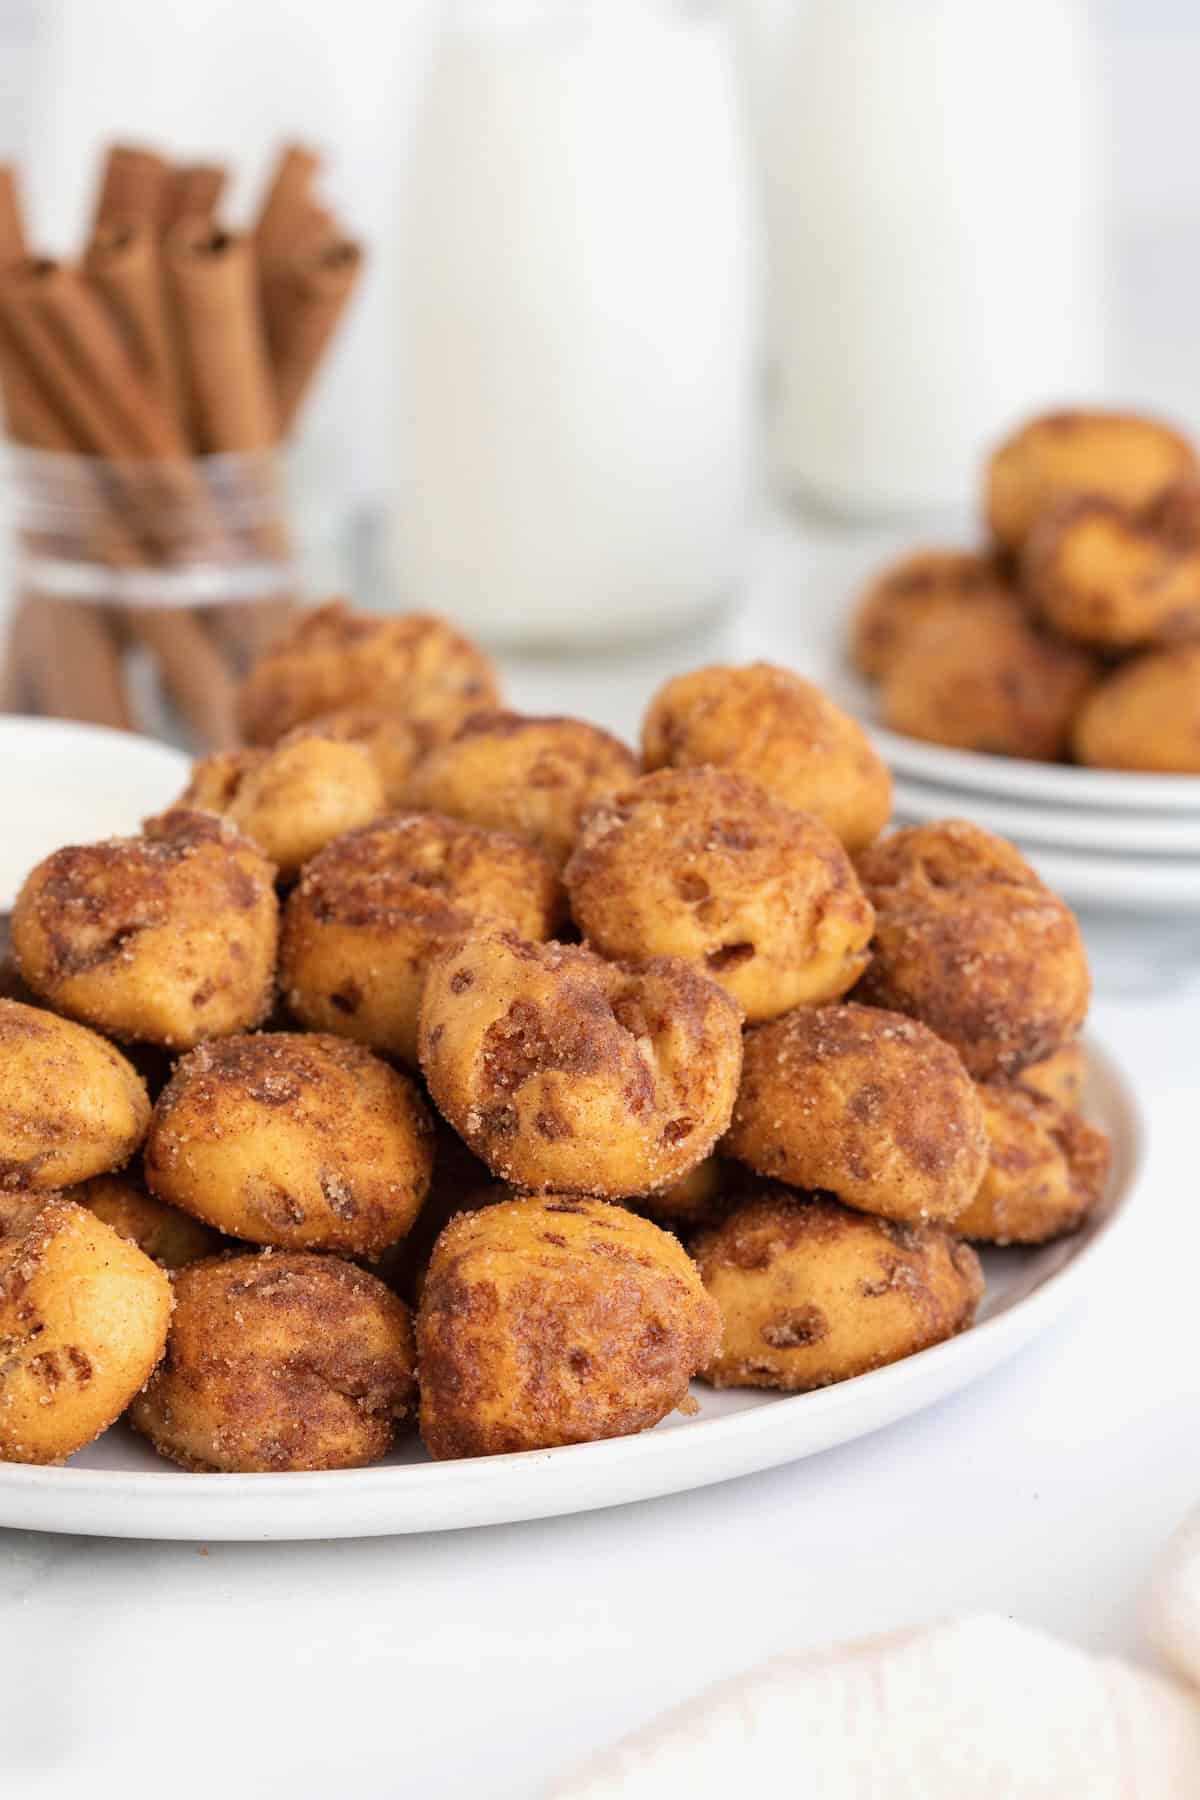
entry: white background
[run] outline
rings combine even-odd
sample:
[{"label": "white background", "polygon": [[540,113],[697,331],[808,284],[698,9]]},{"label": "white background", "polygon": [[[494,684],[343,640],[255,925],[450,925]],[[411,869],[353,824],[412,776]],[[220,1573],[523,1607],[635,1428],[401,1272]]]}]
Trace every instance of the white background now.
[{"label": "white background", "polygon": [[[1095,1028],[1138,1079],[1151,1124],[1151,1164],[1126,1262],[1055,1335],[958,1399],[843,1451],[710,1491],[597,1515],[483,1532],[319,1546],[146,1545],[0,1533],[0,1787],[27,1800],[146,1794],[310,1797],[479,1794],[489,1800],[531,1796],[580,1754],[778,1648],[813,1645],[946,1613],[987,1609],[1046,1625],[1090,1647],[1140,1654],[1139,1596],[1155,1547],[1200,1493],[1200,1362],[1194,1347],[1200,1233],[1195,1148],[1199,966],[1184,931],[1087,920],[1098,980]],[[39,137],[35,188],[52,214],[79,177],[88,139],[106,130],[168,134],[184,145],[261,149],[283,129],[305,130],[313,100],[334,95],[346,125],[336,177],[371,236],[384,232],[419,86],[426,0],[392,5],[140,0],[59,0],[58,6],[0,3],[0,133],[17,142],[56,97],[38,91],[31,37],[58,12],[103,17],[105,31],[80,74],[71,143]],[[1196,351],[1197,237],[1194,120],[1200,81],[1200,18],[1190,0],[1110,0],[1096,11],[1104,31],[1130,359],[1128,393],[1200,424]],[[377,296],[344,354],[345,403],[356,420],[353,484],[364,495],[380,488],[382,419],[365,405],[386,337],[386,310]],[[129,80],[128,29],[147,47],[183,20],[192,48],[156,79]],[[338,52],[314,57],[309,20],[321,15]],[[280,79],[260,83],[245,76],[253,45]],[[336,441],[349,429],[335,407],[313,425]],[[800,540],[780,546],[777,578],[786,587]],[[390,49],[369,35],[382,15],[393,21]],[[234,81],[225,31],[243,40]]]}]

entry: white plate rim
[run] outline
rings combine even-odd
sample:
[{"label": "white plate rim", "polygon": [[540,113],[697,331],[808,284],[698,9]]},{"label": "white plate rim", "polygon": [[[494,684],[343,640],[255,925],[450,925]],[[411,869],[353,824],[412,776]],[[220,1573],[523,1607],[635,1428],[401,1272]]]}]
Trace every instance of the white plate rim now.
[{"label": "white plate rim", "polygon": [[[1057,847],[1019,838],[1016,844],[1044,882],[1073,906],[1179,916],[1200,909],[1200,859],[1107,855]],[[899,807],[898,822],[923,822]]]},{"label": "white plate rim", "polygon": [[933,819],[961,816],[966,797],[971,821],[1012,840],[1043,844],[1052,849],[1077,849],[1091,854],[1145,858],[1150,861],[1193,858],[1200,861],[1200,816],[1170,815],[1152,811],[1144,815],[1089,808],[1074,809],[988,796],[966,796],[928,780],[900,776],[894,779],[894,803],[898,811],[910,817],[919,807],[922,818]]},{"label": "white plate rim", "polygon": [[993,755],[933,743],[893,731],[879,721],[877,690],[849,664],[847,640],[852,603],[841,601],[808,604],[792,618],[792,635],[785,641],[748,639],[747,648],[773,662],[788,660],[797,671],[821,687],[863,725],[894,774],[909,774],[969,793],[986,793],[1053,804],[1123,810],[1149,809],[1200,816],[1200,775],[1107,770]]},{"label": "white plate rim", "polygon": [[1060,1256],[1027,1293],[961,1335],[895,1364],[812,1394],[772,1397],[728,1416],[605,1442],[482,1459],[303,1474],[206,1475],[163,1469],[124,1470],[0,1464],[0,1526],[141,1539],[258,1541],[391,1535],[489,1525],[569,1514],[698,1488],[814,1454],[904,1418],[972,1381],[1041,1334],[1072,1303],[1127,1230],[1144,1163],[1144,1127],[1136,1098],[1113,1056],[1088,1040],[1089,1070],[1117,1151],[1105,1210],[1080,1234],[1038,1254]]},{"label": "white plate rim", "polygon": [[[39,857],[65,842],[95,842],[114,832],[137,832],[143,816],[163,809],[175,799],[188,779],[192,761],[184,751],[147,735],[84,722],[15,714],[0,715],[0,762],[6,784],[41,777],[40,811],[32,832],[13,820],[0,849],[0,910],[10,911],[21,883]],[[113,802],[93,828],[74,836],[66,825],[67,836],[42,831],[41,825],[55,810],[46,781],[47,771],[62,775],[83,765],[94,778],[100,772],[110,781]],[[30,844],[30,836],[42,841],[36,848]]]},{"label": "white plate rim", "polygon": [[1200,776],[1104,770],[991,755],[934,744],[898,734],[879,724],[868,709],[854,708],[893,772],[913,774],[969,793],[974,792],[1086,807],[1138,810],[1144,808],[1200,817]]}]

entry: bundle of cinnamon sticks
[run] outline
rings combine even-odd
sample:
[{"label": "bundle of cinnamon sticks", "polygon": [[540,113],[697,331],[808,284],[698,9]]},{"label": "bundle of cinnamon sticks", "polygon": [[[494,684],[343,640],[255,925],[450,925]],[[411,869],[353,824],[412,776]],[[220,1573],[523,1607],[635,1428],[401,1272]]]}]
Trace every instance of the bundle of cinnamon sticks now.
[{"label": "bundle of cinnamon sticks", "polygon": [[[0,709],[34,710],[128,728],[135,723],[126,667],[130,650],[149,652],[167,694],[198,744],[221,748],[237,741],[232,705],[236,678],[290,608],[288,546],[275,479],[275,451],[289,435],[362,270],[363,254],[314,195],[319,159],[299,145],[282,150],[252,229],[232,232],[217,217],[227,173],[220,167],[174,165],[152,150],[120,144],[105,155],[85,253],[75,264],[30,255],[13,171],[0,166],[0,382],[26,579],[15,613],[0,691]],[[217,570],[221,604],[188,606],[177,578],[182,568]]]}]

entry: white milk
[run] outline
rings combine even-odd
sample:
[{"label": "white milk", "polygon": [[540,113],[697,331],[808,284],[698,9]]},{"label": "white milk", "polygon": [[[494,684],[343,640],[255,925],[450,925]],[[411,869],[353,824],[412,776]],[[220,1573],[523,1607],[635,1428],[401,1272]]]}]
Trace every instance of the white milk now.
[{"label": "white milk", "polygon": [[393,499],[393,559],[406,602],[443,611],[491,638],[535,647],[613,641],[667,630],[719,603],[739,575],[751,475],[754,263],[744,160],[728,43],[712,8],[609,1],[513,8],[491,2],[471,29],[451,32],[436,62],[424,129],[419,137],[403,258],[399,323],[401,440]]},{"label": "white milk", "polygon": [[775,393],[773,464],[780,487],[852,513],[928,507],[967,499],[987,443],[1032,409],[1102,396],[1106,377],[1108,278],[1100,159],[1085,16],[1073,0],[807,0],[778,89],[769,160],[770,311]]}]

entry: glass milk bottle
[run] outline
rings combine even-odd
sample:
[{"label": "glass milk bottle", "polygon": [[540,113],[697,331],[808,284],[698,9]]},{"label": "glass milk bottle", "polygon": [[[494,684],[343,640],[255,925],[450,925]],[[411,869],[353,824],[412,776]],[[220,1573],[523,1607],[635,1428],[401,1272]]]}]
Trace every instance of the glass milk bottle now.
[{"label": "glass milk bottle", "polygon": [[400,431],[390,535],[394,568],[405,603],[442,611],[492,640],[537,649],[620,642],[672,630],[717,606],[739,577],[752,473],[754,246],[731,54],[718,7],[660,0],[490,0],[455,7],[436,58],[412,178],[399,281]]},{"label": "glass milk bottle", "polygon": [[781,491],[854,515],[955,506],[970,497],[985,446],[1030,411],[1105,395],[1109,296],[1102,168],[1086,10],[1074,0],[804,0],[776,88],[767,155],[774,475]]}]

